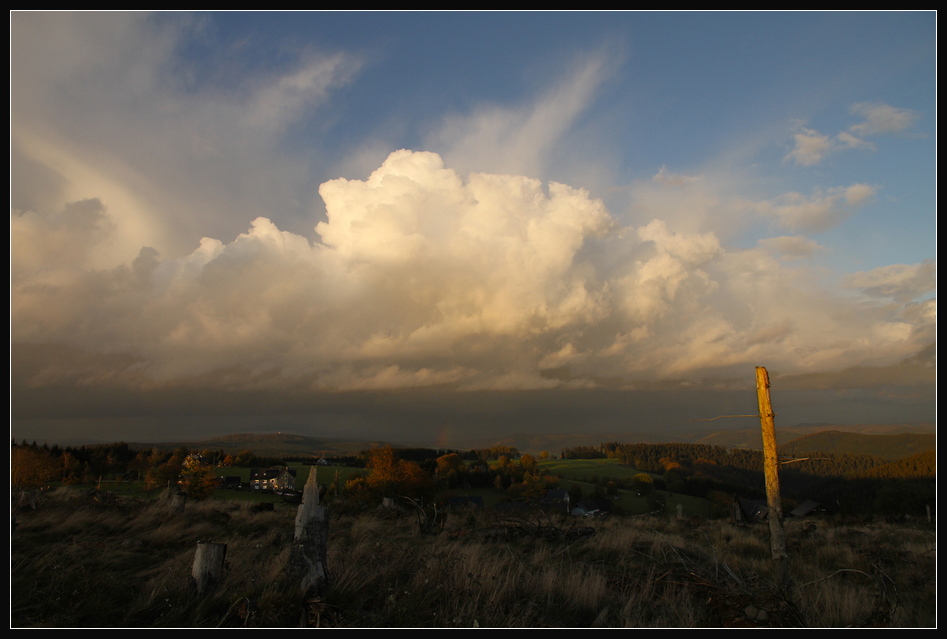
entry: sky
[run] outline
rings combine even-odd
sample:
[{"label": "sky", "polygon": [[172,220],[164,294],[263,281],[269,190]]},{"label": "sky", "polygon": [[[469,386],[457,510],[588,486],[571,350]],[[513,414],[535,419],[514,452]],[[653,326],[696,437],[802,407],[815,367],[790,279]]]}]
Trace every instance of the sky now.
[{"label": "sky", "polygon": [[10,13],[11,431],[15,439],[155,441],[269,430],[443,444],[519,431],[591,432],[680,428],[690,420],[756,410],[755,365],[769,370],[775,409],[786,423],[889,423],[936,420],[936,12],[499,12]]}]

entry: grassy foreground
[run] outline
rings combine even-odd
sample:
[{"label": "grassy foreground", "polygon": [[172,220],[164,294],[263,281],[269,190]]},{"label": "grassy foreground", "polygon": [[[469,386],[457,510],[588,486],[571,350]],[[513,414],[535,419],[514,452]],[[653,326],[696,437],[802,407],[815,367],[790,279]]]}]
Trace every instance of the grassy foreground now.
[{"label": "grassy foreground", "polygon": [[[36,510],[17,510],[17,528],[11,542],[11,627],[283,627],[304,625],[330,627],[821,627],[870,626],[932,627],[936,625],[936,563],[934,527],[789,520],[786,527],[793,585],[789,598],[772,586],[767,527],[738,526],[728,522],[645,517],[590,520],[549,517],[538,512],[501,516],[486,514],[451,515],[440,534],[420,536],[414,516],[387,511],[331,516],[328,555],[332,585],[324,600],[304,605],[297,589],[282,579],[292,537],[295,508],[280,503],[270,512],[247,503],[210,501],[189,504],[176,512],[164,501],[93,497],[79,491],[63,489],[39,498]],[[220,585],[198,598],[188,582],[198,540],[227,543],[226,568]],[[589,526],[595,534],[576,538],[575,526]]]}]

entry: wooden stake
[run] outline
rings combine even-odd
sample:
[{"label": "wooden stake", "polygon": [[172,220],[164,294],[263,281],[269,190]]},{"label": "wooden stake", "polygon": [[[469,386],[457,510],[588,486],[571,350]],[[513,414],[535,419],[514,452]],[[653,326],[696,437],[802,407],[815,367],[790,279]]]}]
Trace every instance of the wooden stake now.
[{"label": "wooden stake", "polygon": [[788,561],[782,524],[782,512],[778,473],[778,458],[776,448],[774,417],[770,398],[768,373],[765,368],[757,366],[756,372],[758,400],[764,450],[764,471],[769,512],[767,518],[769,523],[771,538],[771,552],[776,569],[777,583],[788,592],[789,588]]}]

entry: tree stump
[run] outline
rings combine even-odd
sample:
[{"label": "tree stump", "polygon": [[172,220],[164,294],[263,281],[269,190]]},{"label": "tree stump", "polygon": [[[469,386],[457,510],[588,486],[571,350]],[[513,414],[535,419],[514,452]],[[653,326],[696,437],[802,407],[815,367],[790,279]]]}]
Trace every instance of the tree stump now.
[{"label": "tree stump", "polygon": [[296,571],[302,588],[308,598],[319,597],[329,584],[329,577],[327,569],[328,509],[319,504],[319,494],[316,474],[317,468],[312,466],[309,478],[305,486],[301,505],[298,507],[295,525],[294,547],[292,564]]},{"label": "tree stump", "polygon": [[170,494],[169,499],[170,509],[174,512],[181,512],[184,510],[187,499],[186,493],[180,492]]},{"label": "tree stump", "polygon": [[220,581],[223,570],[226,552],[227,544],[208,542],[198,542],[191,575],[199,594],[203,594],[208,589]]}]

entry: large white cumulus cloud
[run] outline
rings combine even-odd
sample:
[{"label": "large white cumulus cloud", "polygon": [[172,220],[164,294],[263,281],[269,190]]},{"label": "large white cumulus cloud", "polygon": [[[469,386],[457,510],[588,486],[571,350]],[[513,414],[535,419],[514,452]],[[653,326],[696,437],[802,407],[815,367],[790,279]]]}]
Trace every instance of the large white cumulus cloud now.
[{"label": "large white cumulus cloud", "polygon": [[[97,352],[129,354],[137,358],[137,372],[149,380],[195,379],[210,383],[263,386],[291,382],[326,389],[384,388],[449,384],[464,388],[535,388],[559,383],[592,384],[603,377],[634,380],[713,374],[729,366],[769,361],[788,373],[857,364],[870,353],[873,361],[897,361],[930,342],[934,312],[916,313],[910,298],[897,294],[894,306],[872,293],[897,278],[886,272],[864,274],[848,283],[868,291],[862,298],[835,296],[802,267],[779,261],[763,249],[727,250],[712,232],[684,233],[657,219],[636,228],[621,228],[602,203],[583,190],[515,175],[457,174],[435,153],[396,151],[366,180],[331,179],[320,187],[328,218],[316,227],[321,243],[278,228],[268,217],[256,217],[247,231],[228,243],[205,237],[189,256],[165,257],[155,248],[139,245],[135,259],[102,268],[93,256],[112,231],[108,202],[92,199],[74,203],[55,213],[12,211],[11,338],[16,342],[54,342]],[[896,275],[918,267],[891,269]]]}]

